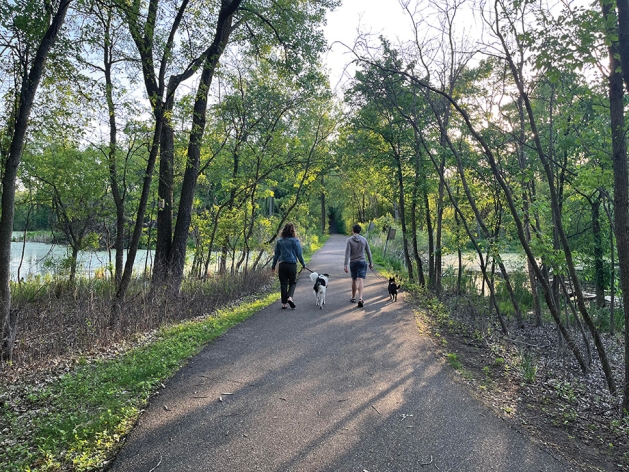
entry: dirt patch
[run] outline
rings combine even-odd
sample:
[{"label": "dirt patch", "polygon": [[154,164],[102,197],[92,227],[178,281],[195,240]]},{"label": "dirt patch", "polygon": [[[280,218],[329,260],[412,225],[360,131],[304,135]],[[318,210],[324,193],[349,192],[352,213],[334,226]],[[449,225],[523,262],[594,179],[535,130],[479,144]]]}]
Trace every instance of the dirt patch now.
[{"label": "dirt patch", "polygon": [[[477,398],[513,427],[523,431],[552,450],[577,469],[585,471],[629,471],[629,418],[620,414],[620,399],[610,395],[595,350],[593,353],[592,372],[584,376],[572,354],[558,347],[557,330],[551,324],[538,328],[518,329],[511,325],[508,336],[500,335],[497,327],[481,325],[462,316],[437,314],[437,310],[424,308],[417,311],[417,318],[420,329],[434,340],[437,354],[453,367],[453,375]],[[606,336],[604,340],[619,390],[624,374],[624,347],[618,338]],[[421,300],[406,297],[413,305],[424,306]]]}]

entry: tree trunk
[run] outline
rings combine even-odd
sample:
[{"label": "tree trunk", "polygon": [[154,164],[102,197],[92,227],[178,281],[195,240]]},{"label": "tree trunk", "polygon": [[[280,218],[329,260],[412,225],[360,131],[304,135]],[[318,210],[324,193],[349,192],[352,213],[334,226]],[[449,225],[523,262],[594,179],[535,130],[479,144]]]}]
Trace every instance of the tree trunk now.
[{"label": "tree trunk", "polygon": [[428,267],[428,284],[429,288],[433,289],[435,285],[435,269],[434,246],[434,239],[432,222],[430,210],[430,205],[427,190],[424,185],[423,192],[424,201],[425,205],[426,229],[428,237],[428,252],[429,256]]},{"label": "tree trunk", "polygon": [[[624,341],[625,345],[625,369],[622,407],[625,412],[629,411],[629,328],[629,275],[629,180],[627,160],[627,152],[625,131],[623,78],[620,72],[621,64],[617,57],[618,51],[614,44],[609,47],[610,65],[609,88],[611,128],[612,134],[612,152],[614,179],[614,214],[616,237],[620,270],[620,279],[622,290],[622,301],[625,319]],[[601,5],[603,14],[607,20],[611,13],[610,5],[602,1]]]},{"label": "tree trunk", "polygon": [[[483,254],[482,250],[469,226],[466,221],[464,216],[443,174],[439,174],[439,178],[443,184],[444,188],[455,211],[459,216],[461,221],[470,240],[473,244],[477,253],[478,258],[483,279],[483,288],[485,283],[490,291],[490,301],[494,308],[500,323],[502,332],[506,335],[508,333],[508,329],[499,307],[495,293],[493,280],[491,280],[487,272],[486,259]],[[440,166],[436,161],[429,148],[424,141],[424,146],[426,153],[431,160],[436,171],[439,172]]]},{"label": "tree trunk", "polygon": [[616,0],[616,4],[618,13],[618,46],[617,46],[622,66],[622,74],[627,91],[629,93],[629,0]]},{"label": "tree trunk", "polygon": [[396,173],[398,181],[399,191],[399,196],[400,218],[402,229],[403,248],[405,260],[407,266],[409,279],[414,281],[414,276],[413,263],[411,259],[408,244],[408,232],[406,222],[405,202],[404,193],[403,177],[401,157],[400,155],[396,153],[396,164],[397,166]]},{"label": "tree trunk", "polygon": [[1,357],[5,360],[12,360],[17,324],[17,312],[11,309],[10,270],[11,240],[14,221],[14,210],[17,172],[20,164],[31,112],[39,84],[44,70],[48,55],[58,36],[65,19],[71,0],[61,0],[48,28],[39,45],[29,72],[22,77],[21,87],[8,151],[2,150],[2,189],[0,223],[0,318],[3,324],[2,333]]},{"label": "tree trunk", "polygon": [[595,282],[596,304],[599,309],[603,308],[605,303],[604,296],[604,277],[603,254],[603,249],[602,236],[600,222],[600,207],[601,203],[600,198],[600,194],[597,192],[591,204],[592,212],[592,227],[594,243],[595,275]]},{"label": "tree trunk", "polygon": [[554,176],[550,162],[543,149],[532,106],[525,90],[523,80],[516,67],[507,44],[500,29],[500,25],[496,24],[496,32],[503,46],[507,62],[518,89],[519,95],[522,99],[527,113],[529,126],[532,134],[534,146],[545,173],[548,184],[552,214],[552,220],[563,250],[569,275],[573,284],[579,310],[594,340],[610,393],[616,394],[616,387],[609,361],[599,333],[585,305],[581,286],[576,271],[571,250],[563,226],[559,200],[554,182]]},{"label": "tree trunk", "polygon": [[[509,295],[511,303],[513,307],[517,325],[520,328],[524,328],[524,323],[518,301],[508,272],[501,258],[499,258],[498,263],[499,268],[503,277],[505,286]],[[496,212],[499,216],[496,225],[493,237],[494,242],[498,239],[502,224],[501,225],[503,209],[499,203]]]},{"label": "tree trunk", "polygon": [[70,286],[74,286],[75,281],[76,277],[78,258],[80,243],[72,244],[71,263],[70,269],[69,282]]},{"label": "tree trunk", "polygon": [[550,311],[561,333],[567,341],[570,348],[584,373],[588,372],[588,367],[583,358],[578,347],[569,332],[561,322],[560,315],[550,293],[550,288],[547,281],[543,280],[541,276],[542,275],[534,255],[524,235],[523,225],[515,204],[513,196],[509,187],[503,178],[493,153],[491,149],[483,137],[475,129],[467,112],[461,108],[454,99],[442,91],[437,89],[417,78],[407,73],[395,71],[406,75],[414,85],[446,97],[464,120],[466,126],[476,141],[481,147],[491,168],[493,174],[504,194],[508,205],[509,211],[516,225],[518,237],[523,248],[527,256],[527,259],[533,266],[544,290],[545,298]]},{"label": "tree trunk", "polygon": [[106,16],[101,18],[104,28],[103,58],[105,81],[105,90],[107,106],[109,114],[109,139],[108,162],[111,190],[113,200],[116,211],[116,231],[114,244],[115,254],[115,264],[114,277],[117,288],[120,284],[123,272],[124,256],[124,247],[125,225],[124,202],[118,181],[116,156],[117,152],[117,134],[116,111],[114,103],[113,94],[114,85],[112,75],[113,58],[111,32],[111,24],[112,12],[110,8],[103,12]]},{"label": "tree trunk", "polygon": [[[173,207],[174,165],[174,132],[171,121],[173,102],[173,98],[169,98],[165,106],[163,124],[160,139],[158,197],[158,211],[156,225],[156,242],[152,282],[153,288],[160,286],[169,278],[169,257],[172,243]],[[168,87],[170,91],[172,84],[172,80]]]},{"label": "tree trunk", "polygon": [[603,199],[603,204],[608,220],[610,227],[609,239],[610,251],[610,324],[610,334],[615,335],[615,303],[616,305],[615,296],[615,250],[614,227],[614,218],[611,210],[607,205]]},{"label": "tree trunk", "polygon": [[152,144],[148,159],[143,181],[141,197],[139,202],[133,231],[130,242],[124,271],[117,291],[115,300],[112,308],[113,314],[110,324],[114,327],[117,322],[117,317],[120,313],[120,304],[125,296],[131,281],[133,268],[144,226],[144,218],[150,194],[151,183],[158,152],[163,120],[163,109],[159,106],[154,110],[155,120],[155,125]]},{"label": "tree trunk", "polygon": [[[455,292],[457,296],[461,295],[461,286],[463,266],[462,261],[462,254],[460,240],[460,234],[461,220],[458,212],[455,212],[455,226],[456,230],[457,256],[457,272]],[[457,203],[458,205],[459,192],[459,188],[457,185]]]},{"label": "tree trunk", "polygon": [[223,5],[219,14],[214,40],[204,64],[196,95],[191,133],[188,148],[188,158],[180,198],[170,257],[170,265],[173,271],[173,277],[178,290],[183,278],[189,229],[192,217],[192,211],[200,164],[201,146],[206,124],[207,98],[216,68],[232,31],[232,15],[240,4],[240,0],[230,2],[227,6]]},{"label": "tree trunk", "polygon": [[[154,69],[155,63],[153,47],[159,0],[149,0],[148,13],[145,17],[139,11],[139,2],[121,8],[141,60],[142,74],[146,91],[150,101],[155,121],[151,147],[149,153],[139,202],[124,269],[112,308],[112,315],[110,321],[110,326],[115,329],[121,312],[121,306],[131,281],[135,259],[143,231],[146,211],[150,194],[153,174],[159,151],[162,132],[165,118],[164,85],[164,77],[170,58],[175,33],[180,25],[183,15],[188,4],[188,0],[183,0],[180,6],[172,27],[173,34],[164,45],[162,63],[157,76]],[[144,24],[140,24],[142,20],[146,20]]]},{"label": "tree trunk", "polygon": [[418,149],[415,153],[415,170],[414,183],[412,192],[411,209],[411,220],[412,242],[413,253],[418,270],[418,282],[420,286],[425,287],[425,280],[422,260],[419,250],[417,237],[418,231],[417,224],[418,218],[417,213],[417,209],[419,197],[419,189],[421,185],[420,179],[421,171],[421,155]]},{"label": "tree trunk", "polygon": [[[528,166],[525,143],[525,125],[524,106],[522,97],[518,97],[517,103],[519,122],[519,137],[517,145],[518,153],[518,163],[521,170],[522,178],[521,184],[522,188],[523,220],[526,240],[530,245],[531,239],[531,229],[530,202],[531,198],[530,189],[530,182],[526,178],[527,172],[525,172]],[[542,327],[541,303],[539,299],[538,286],[534,270],[531,264],[527,261],[527,269],[530,288],[533,300],[533,305],[535,326]]]},{"label": "tree trunk", "polygon": [[[441,293],[442,289],[442,230],[443,222],[444,200],[444,180],[440,180],[438,189],[437,202],[436,230],[435,241],[435,258],[434,289],[438,297]],[[445,163],[445,148],[443,143],[444,137],[442,137],[442,149],[439,170],[440,175],[444,175]]]}]

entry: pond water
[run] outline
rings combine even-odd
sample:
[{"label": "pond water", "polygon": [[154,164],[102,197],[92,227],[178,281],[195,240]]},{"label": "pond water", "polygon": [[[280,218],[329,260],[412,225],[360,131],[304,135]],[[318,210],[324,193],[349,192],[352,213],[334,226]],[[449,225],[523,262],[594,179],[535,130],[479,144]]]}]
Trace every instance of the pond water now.
[{"label": "pond water", "polygon": [[[65,258],[69,255],[67,246],[33,242],[12,242],[10,267],[11,273],[11,280],[17,281],[19,267],[19,276],[27,280],[31,277],[55,272],[55,267]],[[78,273],[87,277],[93,277],[97,271],[110,264],[109,253],[105,251],[85,251],[79,253],[77,269]],[[153,251],[138,250],[134,265],[134,271],[139,272],[144,270],[147,257],[149,267],[152,262]],[[110,257],[115,257],[113,250]],[[22,259],[22,249],[25,253]]]},{"label": "pond water", "polygon": [[[526,258],[524,254],[510,253],[504,253],[500,255],[504,264],[508,271],[518,270],[522,271],[526,270]],[[465,267],[465,270],[476,272],[480,272],[480,261],[476,252],[465,252],[462,256],[462,262]],[[442,255],[442,263],[444,268],[450,268],[457,269],[458,265],[458,258],[457,254],[448,254],[446,255]]]}]

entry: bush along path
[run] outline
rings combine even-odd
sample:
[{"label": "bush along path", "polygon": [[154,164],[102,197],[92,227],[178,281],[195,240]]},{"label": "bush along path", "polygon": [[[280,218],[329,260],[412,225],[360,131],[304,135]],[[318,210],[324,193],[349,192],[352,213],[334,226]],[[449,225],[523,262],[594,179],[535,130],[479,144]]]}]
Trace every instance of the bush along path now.
[{"label": "bush along path", "polygon": [[[557,353],[557,331],[550,322],[543,327],[513,328],[510,336],[502,336],[497,329],[482,329],[478,321],[482,317],[474,316],[474,323],[469,315],[453,308],[457,302],[453,299],[439,302],[425,293],[416,291],[407,294],[411,303],[418,307],[417,318],[422,331],[434,341],[437,353],[456,371],[455,378],[476,397],[514,428],[519,428],[573,462],[582,470],[597,471],[617,471],[629,470],[629,417],[622,415],[619,405],[621,398],[610,396],[602,370],[595,361],[593,372],[584,377],[570,353]],[[622,378],[624,346],[611,336],[603,337],[617,378]]]},{"label": "bush along path", "polygon": [[350,279],[342,270],[345,237],[333,235],[308,264],[310,269],[330,275],[325,307],[318,309],[308,273],[301,274],[295,295],[296,309],[282,310],[278,300],[216,339],[173,376],[152,400],[111,465],[111,471],[166,470],[354,471],[429,470],[565,471],[581,469],[539,442],[506,423],[476,399],[451,376],[452,370],[442,358],[435,355],[434,344],[418,330],[413,308],[401,300],[391,303],[387,290],[387,280],[369,272],[365,285],[365,308],[350,303]]}]

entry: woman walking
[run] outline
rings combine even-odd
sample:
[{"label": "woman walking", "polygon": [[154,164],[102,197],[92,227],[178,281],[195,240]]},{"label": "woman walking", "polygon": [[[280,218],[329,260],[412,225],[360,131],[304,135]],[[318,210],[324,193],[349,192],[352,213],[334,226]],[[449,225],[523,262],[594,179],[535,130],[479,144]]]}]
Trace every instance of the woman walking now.
[{"label": "woman walking", "polygon": [[278,276],[280,281],[282,309],[286,309],[288,304],[293,310],[296,306],[293,299],[296,284],[297,272],[297,260],[301,263],[303,268],[307,264],[303,261],[301,242],[297,239],[294,225],[288,222],[284,227],[276,243],[272,265],[272,271],[274,272],[279,261],[278,272]]}]

